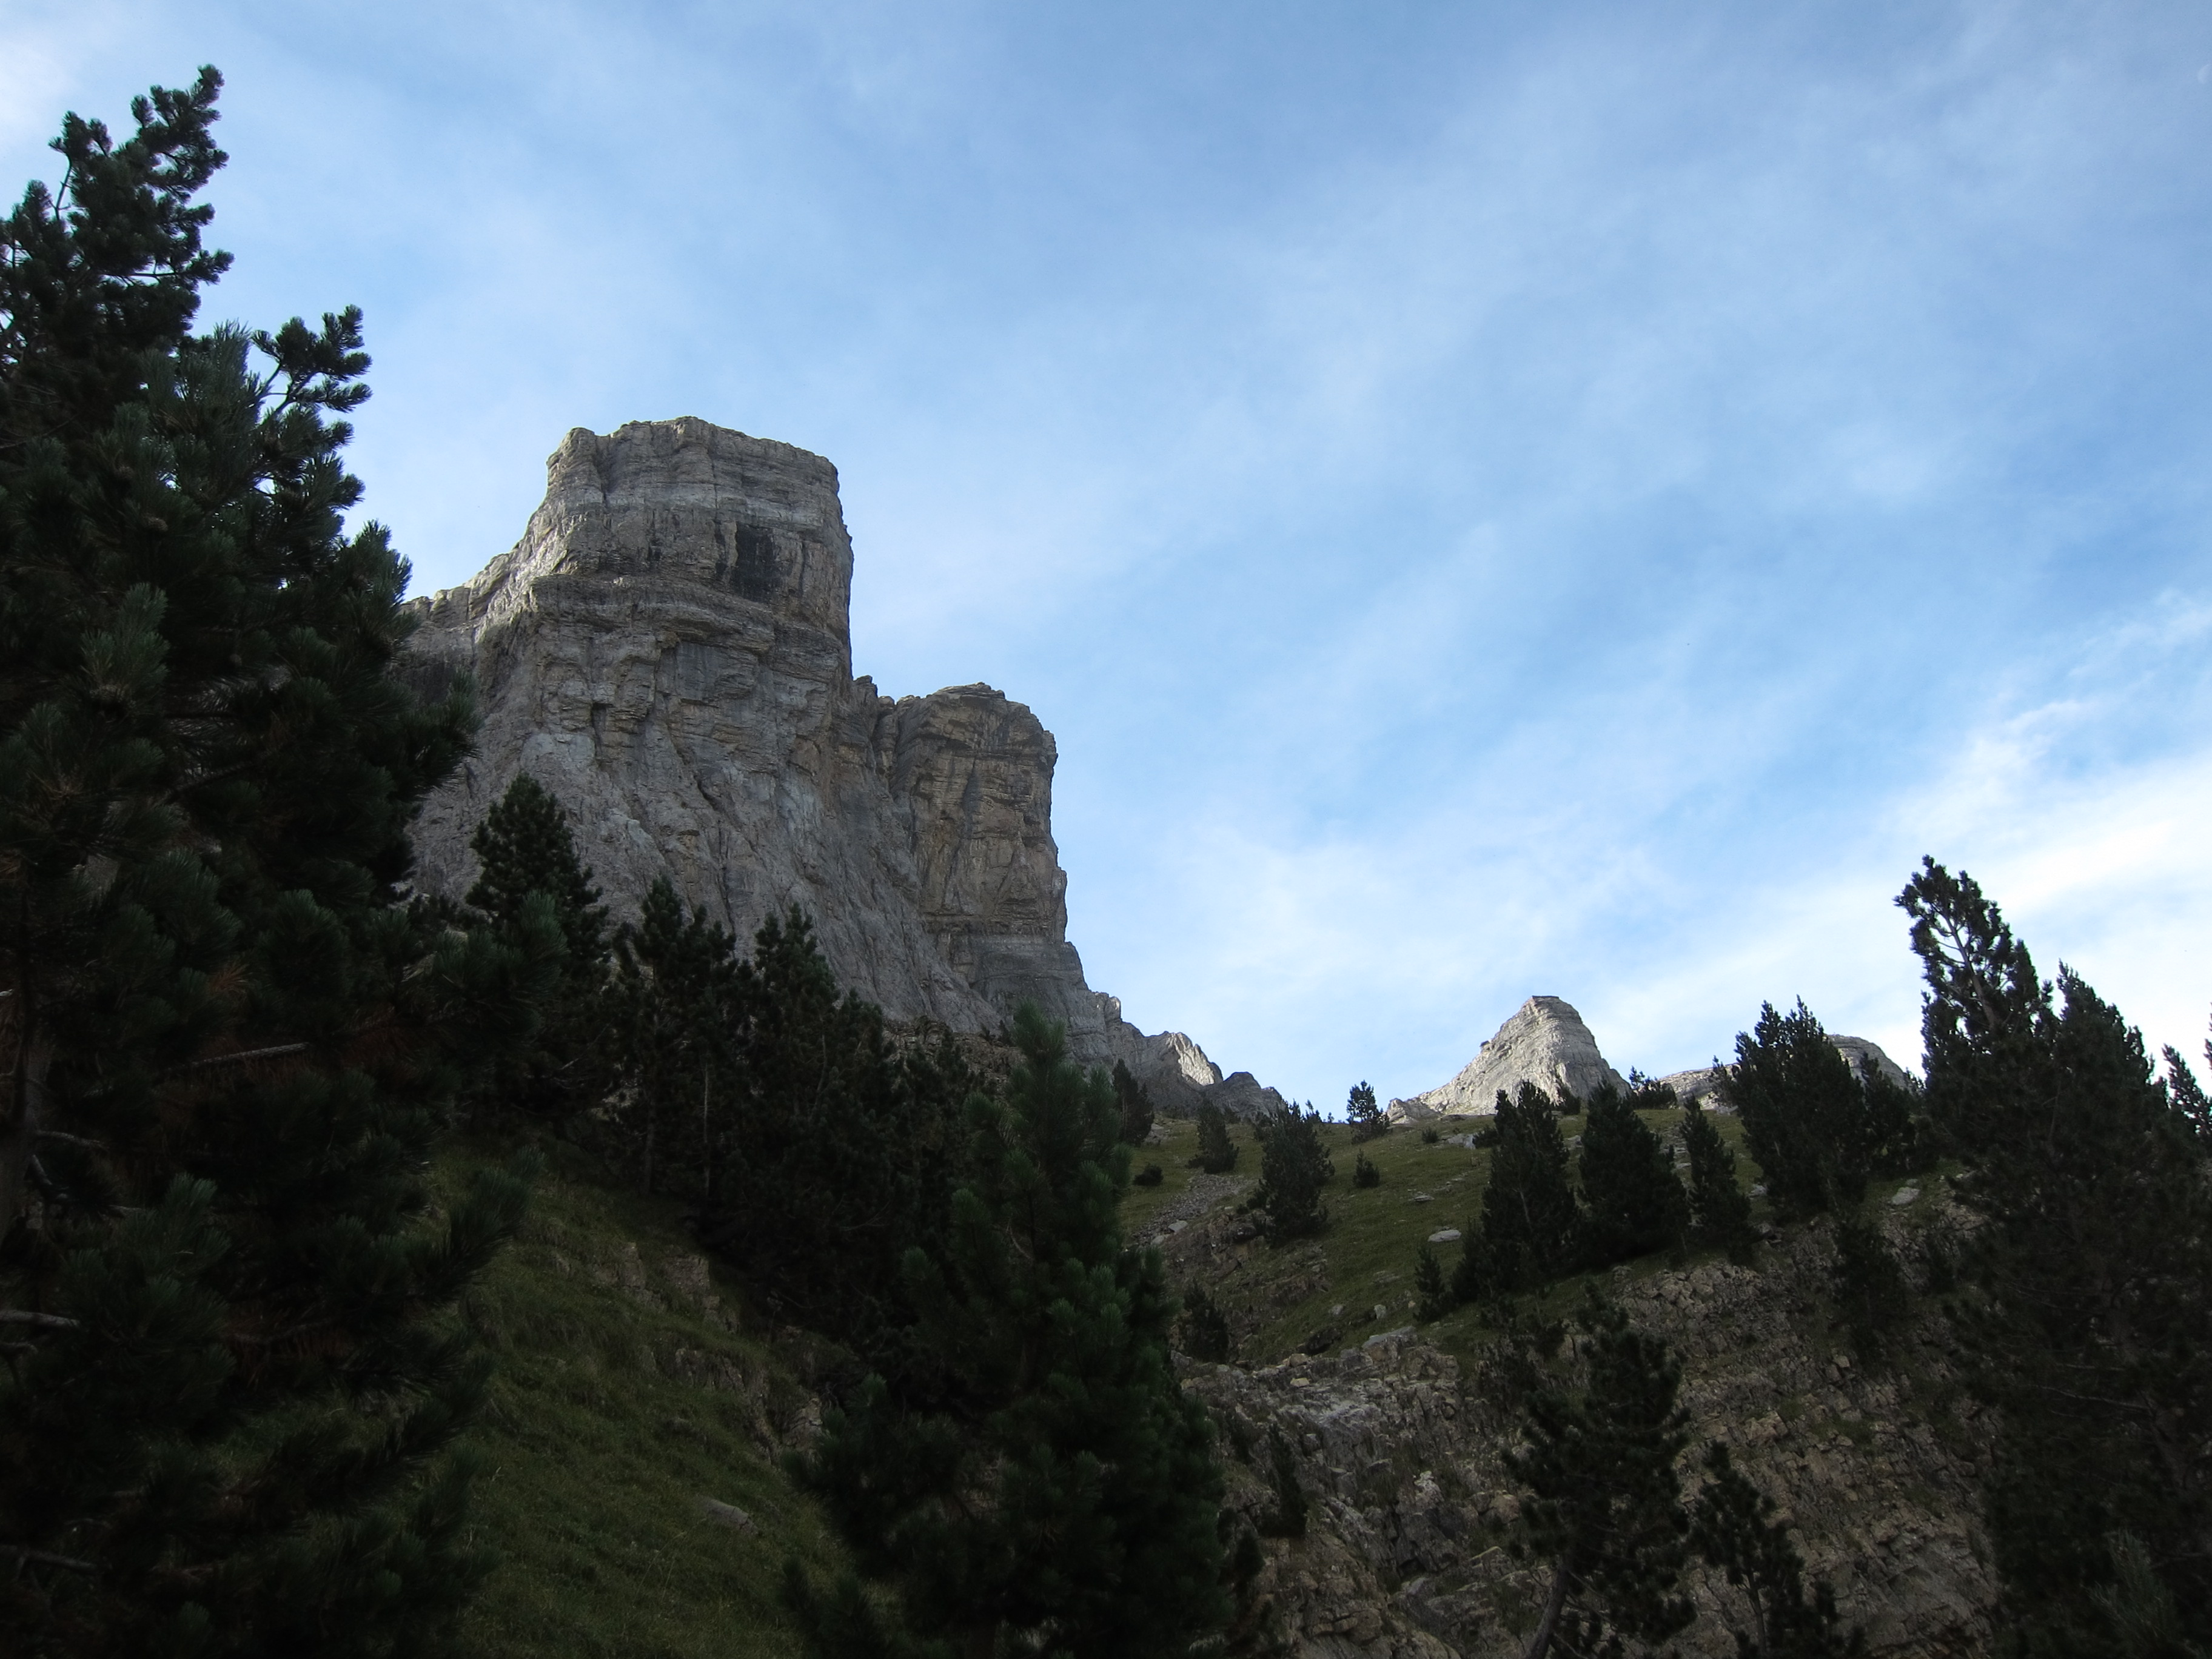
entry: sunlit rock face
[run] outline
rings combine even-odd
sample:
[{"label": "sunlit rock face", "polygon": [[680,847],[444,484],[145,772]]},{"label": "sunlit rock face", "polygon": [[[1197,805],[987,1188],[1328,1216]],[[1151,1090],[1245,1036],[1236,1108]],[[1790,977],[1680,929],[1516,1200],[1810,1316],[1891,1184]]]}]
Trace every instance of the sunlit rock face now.
[{"label": "sunlit rock face", "polygon": [[1391,1101],[1389,1109],[1393,1119],[1417,1121],[1445,1113],[1474,1114],[1492,1112],[1498,1091],[1514,1097],[1522,1081],[1532,1082],[1556,1097],[1563,1089],[1584,1100],[1607,1082],[1626,1092],[1627,1083],[1603,1058],[1592,1035],[1573,1006],[1557,996],[1533,996],[1516,1011],[1451,1081],[1410,1098]]},{"label": "sunlit rock face", "polygon": [[1055,743],[1029,708],[980,684],[893,701],[851,672],[848,607],[854,556],[831,463],[800,449],[686,418],[570,433],[550,460],[547,494],[517,544],[465,585],[418,600],[410,669],[428,690],[472,672],[484,720],[475,754],[423,809],[416,836],[421,887],[458,898],[477,873],[469,835],[519,771],[528,771],[570,810],[580,848],[617,918],[632,916],[653,880],[665,876],[686,902],[748,938],[765,918],[795,904],[806,912],[838,976],[896,1018],[933,1018],[957,1030],[995,1030],[1024,999],[1066,1023],[1075,1054],[1163,1078],[1216,1072],[1179,1033],[1146,1039],[1085,984],[1078,951],[1066,939],[1065,884],[1049,822]]}]

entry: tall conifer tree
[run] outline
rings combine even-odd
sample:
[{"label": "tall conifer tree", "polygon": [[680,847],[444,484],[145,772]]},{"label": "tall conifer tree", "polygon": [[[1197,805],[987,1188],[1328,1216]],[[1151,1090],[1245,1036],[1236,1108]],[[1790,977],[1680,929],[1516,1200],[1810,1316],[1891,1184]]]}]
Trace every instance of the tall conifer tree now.
[{"label": "tall conifer tree", "polygon": [[2124,1591],[2122,1559],[2142,1565],[2179,1613],[2182,1641],[2212,1646],[2212,1175],[2188,1104],[2156,1079],[2141,1037],[2077,975],[2062,968],[2056,988],[2039,979],[2029,954],[1972,879],[1927,860],[1900,896],[1929,982],[1923,1015],[1929,1115],[1969,1166],[1960,1194],[1984,1219],[1963,1245],[1968,1295],[1954,1316],[1977,1361],[1977,1387],[2002,1407],[2001,1442],[1984,1495],[2020,1651],[2098,1656],[2138,1653],[2098,1600]]},{"label": "tall conifer tree", "polygon": [[1496,1105],[1496,1135],[1482,1206],[1481,1234],[1498,1288],[1510,1290],[1544,1282],[1571,1268],[1580,1229],[1580,1212],[1567,1174],[1569,1157],[1552,1099],[1539,1086],[1524,1081],[1511,1100],[1500,1090]]},{"label": "tall conifer tree", "polygon": [[1608,1083],[1595,1091],[1589,1101],[1577,1160],[1585,1211],[1586,1256],[1592,1265],[1606,1265],[1680,1245],[1689,1221],[1689,1200],[1673,1170],[1672,1159],[1656,1133],[1637,1115],[1631,1102]]},{"label": "tall conifer tree", "polygon": [[1656,1644],[1691,1623],[1694,1610],[1686,1598],[1675,1594],[1689,1522],[1680,1503],[1674,1460],[1686,1442],[1687,1415],[1676,1404],[1681,1366],[1663,1340],[1632,1328],[1624,1313],[1593,1297],[1580,1316],[1587,1339],[1570,1352],[1578,1365],[1562,1374],[1547,1370],[1526,1346],[1510,1352],[1508,1382],[1519,1401],[1527,1443],[1507,1457],[1508,1467],[1529,1492],[1515,1540],[1549,1567],[1547,1598],[1526,1650],[1527,1659],[1545,1659],[1555,1642],[1573,1654],[1618,1651],[1600,1644],[1608,1632]]},{"label": "tall conifer tree", "polygon": [[878,1609],[854,1582],[819,1600],[794,1564],[789,1589],[817,1655],[1028,1653],[1086,1659],[1185,1651],[1226,1621],[1218,1504],[1223,1487],[1204,1411],[1179,1390],[1167,1346],[1176,1309],[1156,1251],[1124,1249],[1116,1214],[1130,1164],[1109,1080],[1066,1058],[1063,1031],[1025,1005],[1011,1026],[1022,1057],[1004,1102],[970,1098],[975,1177],[955,1195],[951,1231],[939,1252],[910,1251],[905,1270],[920,1316],[910,1335],[915,1363],[904,1386],[871,1377],[851,1407],[829,1414],[818,1448],[799,1473],[825,1502],[863,1573],[888,1589],[891,1606]]},{"label": "tall conifer tree", "polygon": [[401,899],[413,811],[460,756],[471,726],[465,695],[423,706],[393,676],[407,572],[379,527],[343,528],[361,490],[339,459],[367,364],[355,311],[264,333],[191,331],[202,290],[228,263],[201,243],[210,210],[193,199],[224,159],[211,137],[219,77],[205,70],[194,87],[137,100],[129,138],[70,115],[57,143],[66,171],[55,192],[34,185],[0,229],[0,1324],[11,1362],[0,1380],[0,1629],[19,1655],[385,1655],[438,1652],[483,1565],[461,1540],[467,1466],[447,1454],[483,1375],[446,1309],[518,1219],[520,1175],[487,1177],[431,1217],[424,1162],[457,1087],[492,1040],[526,1038],[561,951],[550,907],[531,908],[507,940],[469,937]]}]

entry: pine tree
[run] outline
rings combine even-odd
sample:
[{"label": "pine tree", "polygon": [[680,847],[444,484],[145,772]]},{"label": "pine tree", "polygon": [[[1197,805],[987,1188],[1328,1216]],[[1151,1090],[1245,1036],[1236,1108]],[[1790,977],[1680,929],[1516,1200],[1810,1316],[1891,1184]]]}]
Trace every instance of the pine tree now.
[{"label": "pine tree", "polygon": [[823,1499],[862,1574],[887,1587],[891,1611],[855,1635],[835,1616],[858,1592],[817,1601],[799,1580],[793,1590],[817,1654],[1038,1652],[1082,1659],[1184,1650],[1227,1620],[1218,1515],[1222,1481],[1204,1411],[1179,1391],[1168,1352],[1174,1306],[1156,1251],[1123,1249],[1116,1214],[1129,1164],[1109,1080],[1066,1059],[1063,1032],[1025,1005],[1011,1026],[1022,1057],[1002,1104],[977,1095],[969,1103],[975,1175],[954,1198],[951,1228],[939,1252],[909,1251],[904,1268],[919,1317],[908,1336],[915,1382],[896,1394],[883,1376],[872,1377],[848,1410],[828,1413],[817,1449],[796,1471]]},{"label": "pine tree", "polygon": [[1545,1282],[1571,1269],[1581,1226],[1579,1210],[1567,1174],[1568,1155],[1552,1099],[1537,1085],[1524,1081],[1511,1101],[1500,1091],[1496,1099],[1496,1134],[1482,1206],[1481,1231],[1501,1289],[1512,1290]]},{"label": "pine tree", "polygon": [[1420,1247],[1417,1258],[1414,1276],[1417,1317],[1425,1322],[1440,1318],[1452,1310],[1458,1299],[1448,1286],[1443,1269],[1431,1245],[1425,1242]]},{"label": "pine tree", "polygon": [[1593,1266],[1602,1266],[1680,1246],[1689,1222],[1689,1203],[1665,1146],[1616,1089],[1608,1083],[1595,1092],[1589,1103],[1577,1162],[1584,1208],[1584,1259]]},{"label": "pine tree", "polygon": [[1356,1188],[1366,1189],[1378,1187],[1382,1181],[1382,1170],[1362,1152],[1357,1153],[1353,1175],[1353,1184]]},{"label": "pine tree", "polygon": [[1116,1060],[1113,1071],[1113,1084],[1121,1111],[1121,1137],[1126,1145],[1142,1145],[1151,1133],[1155,1119],[1155,1109],[1146,1090],[1121,1060]]},{"label": "pine tree", "polygon": [[1225,1314],[1202,1287],[1194,1287],[1185,1295],[1176,1328],[1182,1351],[1195,1359],[1217,1364],[1227,1362],[1234,1346]]},{"label": "pine tree", "polygon": [[1231,1139],[1225,1115],[1219,1107],[1208,1103],[1200,1105],[1196,1114],[1200,1165],[1206,1173],[1225,1173],[1234,1169],[1241,1151]]},{"label": "pine tree", "polygon": [[412,813],[463,753],[472,724],[465,693],[424,705],[395,676],[407,568],[374,524],[348,535],[341,520],[362,494],[340,459],[367,365],[356,311],[261,333],[191,331],[202,290],[228,263],[200,241],[211,210],[193,200],[225,159],[211,138],[219,77],[204,70],[194,87],[137,100],[130,137],[69,116],[59,190],[33,185],[0,229],[0,1049],[9,1073],[0,1123],[0,1629],[23,1656],[435,1654],[485,1565],[463,1534],[469,1466],[452,1448],[480,1396],[484,1370],[449,1307],[520,1218],[527,1171],[488,1175],[432,1212],[425,1165],[458,1091],[495,1047],[528,1038],[562,953],[550,905],[526,905],[503,941],[453,931],[435,908],[403,902]]},{"label": "pine tree", "polygon": [[562,1120],[595,1103],[609,1079],[604,1061],[605,1007],[602,998],[611,956],[606,911],[577,852],[565,809],[527,773],[518,775],[471,837],[481,872],[464,901],[479,924],[511,940],[528,924],[533,894],[550,899],[565,945],[558,994],[546,1012],[535,1042],[494,1073],[483,1091],[492,1113],[515,1109],[538,1117]]},{"label": "pine tree", "polygon": [[1271,1243],[1280,1244],[1320,1233],[1328,1226],[1328,1212],[1322,1194],[1334,1175],[1334,1164],[1321,1135],[1321,1117],[1310,1107],[1302,1112],[1293,1104],[1266,1112],[1255,1124],[1261,1151],[1261,1177],[1253,1201],[1262,1215],[1262,1231]]},{"label": "pine tree", "polygon": [[1753,1032],[1738,1035],[1736,1063],[1726,1073],[1725,1093],[1741,1115],[1747,1147],[1760,1168],[1778,1215],[1798,1217],[1856,1204],[1863,1198],[1877,1150],[1865,1089],[1802,1000],[1788,1016],[1765,1004]]},{"label": "pine tree", "polygon": [[1856,1352],[1869,1364],[1880,1364],[1887,1358],[1888,1334],[1909,1310],[1908,1291],[1902,1267],[1877,1224],[1859,1211],[1839,1215],[1836,1221],[1837,1254],[1831,1271],[1836,1302]]},{"label": "pine tree", "polygon": [[1364,1080],[1352,1087],[1349,1093],[1346,1106],[1346,1120],[1352,1127],[1354,1141],[1364,1141],[1377,1138],[1389,1132],[1389,1121],[1371,1086]]},{"label": "pine tree", "polygon": [[1741,1594],[1750,1613],[1749,1629],[1729,1621],[1740,1659],[1850,1659],[1865,1650],[1863,1632],[1843,1629],[1831,1585],[1819,1581],[1807,1597],[1802,1557],[1789,1538],[1786,1526],[1775,1519],[1776,1504],[1735,1468],[1725,1444],[1711,1443],[1703,1464],[1707,1480],[1691,1508],[1691,1537],[1700,1555]]},{"label": "pine tree", "polygon": [[2141,1037],[2075,974],[2062,969],[2056,988],[2039,978],[2029,954],[1972,880],[1929,860],[1900,896],[1929,982],[1923,1015],[1929,1117],[1968,1166],[1957,1190],[1983,1220],[1962,1244],[1965,1293],[1953,1301],[1954,1321],[1975,1362],[1974,1386],[2002,1409],[2002,1431],[1984,1497],[2010,1619],[2023,1654],[2104,1656],[2129,1652],[2094,1601],[2118,1580],[2108,1537],[2131,1536],[2180,1614],[2184,1640],[2212,1642],[2212,1184],[2188,1108],[2155,1078]]},{"label": "pine tree", "polygon": [[736,1071],[733,1045],[744,983],[730,930],[685,908],[665,877],[656,880],[642,901],[639,921],[619,929],[613,944],[614,968],[606,998],[607,1030],[620,1084],[617,1097],[617,1153],[649,1194],[673,1183],[681,1190],[696,1172],[699,1192],[711,1206],[723,1170],[714,1168],[714,1086],[719,1078],[727,1095]]},{"label": "pine tree", "polygon": [[1733,1261],[1747,1266],[1758,1236],[1752,1222],[1751,1202],[1737,1182],[1735,1155],[1699,1103],[1693,1099],[1684,1109],[1680,1132],[1688,1162],[1691,1239],[1704,1247],[1725,1249]]},{"label": "pine tree", "polygon": [[1559,1375],[1540,1365],[1536,1352],[1523,1345],[1508,1360],[1527,1443],[1507,1456],[1508,1468],[1530,1492],[1516,1527],[1516,1545],[1549,1565],[1551,1584],[1526,1659],[1544,1659],[1556,1638],[1575,1653],[1596,1652],[1607,1631],[1649,1643],[1659,1643],[1690,1624],[1694,1612],[1687,1599],[1675,1595],[1687,1526],[1674,1462],[1686,1442],[1686,1415],[1676,1404],[1680,1364],[1662,1340],[1630,1328],[1625,1314],[1592,1296],[1580,1316],[1586,1340],[1576,1346],[1583,1375]]}]

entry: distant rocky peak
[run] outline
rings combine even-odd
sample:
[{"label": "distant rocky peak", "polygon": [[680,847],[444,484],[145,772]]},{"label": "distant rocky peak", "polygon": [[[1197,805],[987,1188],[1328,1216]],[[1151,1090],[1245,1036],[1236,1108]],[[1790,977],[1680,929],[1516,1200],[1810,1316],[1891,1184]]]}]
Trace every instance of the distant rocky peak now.
[{"label": "distant rocky peak", "polygon": [[1450,1082],[1409,1098],[1393,1100],[1389,1109],[1393,1119],[1415,1121],[1444,1113],[1474,1114],[1492,1112],[1498,1091],[1515,1096],[1522,1082],[1532,1082],[1555,1097],[1564,1090],[1585,1099],[1607,1083],[1625,1091],[1627,1083],[1603,1057],[1591,1032],[1572,1005],[1554,995],[1531,996],[1479,1049],[1477,1054]]}]

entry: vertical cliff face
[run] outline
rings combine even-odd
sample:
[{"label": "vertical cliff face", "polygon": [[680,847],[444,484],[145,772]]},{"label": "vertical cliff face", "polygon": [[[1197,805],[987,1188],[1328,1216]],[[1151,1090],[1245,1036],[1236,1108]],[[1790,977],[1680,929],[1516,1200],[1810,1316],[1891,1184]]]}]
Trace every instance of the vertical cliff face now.
[{"label": "vertical cliff face", "polygon": [[963,1031],[994,1028],[1024,998],[1066,1022],[1078,1054],[1148,1068],[1159,1042],[1142,1038],[1090,990],[1066,931],[1065,880],[1050,829],[1054,741],[1029,708],[983,685],[891,701],[852,674],[848,616],[854,556],[830,462],[794,447],[685,419],[627,425],[607,435],[573,430],[549,462],[548,493],[516,546],[466,585],[418,601],[412,672],[428,684],[473,672],[484,719],[476,755],[425,808],[416,833],[422,886],[458,897],[475,878],[468,836],[518,771],[528,770],[571,810],[584,854],[617,915],[631,914],[653,879],[666,876],[687,902],[747,936],[769,915],[796,903],[813,917],[826,955],[842,979],[896,1018],[932,1017]]}]

